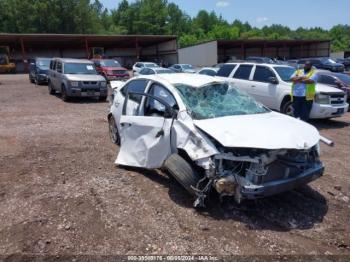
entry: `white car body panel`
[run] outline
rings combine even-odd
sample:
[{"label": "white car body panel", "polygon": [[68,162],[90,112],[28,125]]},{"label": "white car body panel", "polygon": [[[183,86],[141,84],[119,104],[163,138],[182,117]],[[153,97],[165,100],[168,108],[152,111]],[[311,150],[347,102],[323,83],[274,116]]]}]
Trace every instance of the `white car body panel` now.
[{"label": "white car body panel", "polygon": [[[152,117],[136,116],[122,115],[120,120],[121,126],[120,133],[121,141],[121,145],[116,162],[115,163],[117,164],[138,167],[151,168],[159,168],[171,153],[170,140],[170,129],[172,120],[159,117]],[[164,135],[159,136],[158,133],[163,129]]]},{"label": "white car body panel", "polygon": [[317,144],[320,138],[316,128],[306,123],[285,115],[275,112],[268,113],[251,115],[241,115],[202,120],[194,120],[195,125],[218,141],[225,147],[253,148],[266,149],[308,149]]}]

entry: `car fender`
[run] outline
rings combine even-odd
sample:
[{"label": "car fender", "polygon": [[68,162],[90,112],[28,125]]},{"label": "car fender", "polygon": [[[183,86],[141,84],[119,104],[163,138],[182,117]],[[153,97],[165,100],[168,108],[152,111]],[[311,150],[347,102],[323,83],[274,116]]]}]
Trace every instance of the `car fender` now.
[{"label": "car fender", "polygon": [[185,151],[191,159],[193,161],[197,161],[201,159],[206,159],[209,157],[219,153],[217,149],[210,139],[204,133],[194,126],[192,119],[185,110],[178,113],[178,117],[176,121],[174,121],[173,130],[174,133],[172,137],[175,137],[175,145],[172,146]]}]

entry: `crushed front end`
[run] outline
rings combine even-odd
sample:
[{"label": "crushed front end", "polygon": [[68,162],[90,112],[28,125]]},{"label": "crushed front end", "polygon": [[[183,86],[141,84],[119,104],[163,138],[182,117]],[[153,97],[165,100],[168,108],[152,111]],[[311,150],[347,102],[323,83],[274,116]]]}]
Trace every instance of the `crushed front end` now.
[{"label": "crushed front end", "polygon": [[[286,149],[274,150],[268,150],[245,148],[224,148],[220,153],[206,160],[211,168],[206,168],[206,180],[208,184],[212,185],[221,196],[234,196],[236,201],[240,203],[242,199],[253,199],[262,198],[291,190],[299,186],[304,185],[322,176],[324,169],[323,163],[319,160],[319,144],[307,150]],[[206,186],[202,189],[198,188],[198,197],[195,205],[202,205],[207,191]],[[203,161],[197,163],[204,167]]]}]

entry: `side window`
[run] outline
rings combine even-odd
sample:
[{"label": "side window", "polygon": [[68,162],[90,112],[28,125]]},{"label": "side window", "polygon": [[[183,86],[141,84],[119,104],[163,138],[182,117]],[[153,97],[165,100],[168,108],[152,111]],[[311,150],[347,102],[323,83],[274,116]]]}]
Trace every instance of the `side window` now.
[{"label": "side window", "polygon": [[182,68],[178,65],[175,65],[174,68],[176,69],[180,69]]},{"label": "side window", "polygon": [[249,80],[249,78],[251,71],[253,67],[252,65],[240,65],[236,72],[235,73],[233,77],[234,78],[240,79]]},{"label": "side window", "polygon": [[62,73],[62,62],[58,61],[56,65],[56,70],[57,72]]},{"label": "side window", "polygon": [[94,61],[94,63],[96,67],[100,67],[101,65],[100,61]]},{"label": "side window", "polygon": [[[165,102],[171,107],[175,109],[177,108],[177,104],[175,99],[171,93],[164,87],[160,84],[154,83],[151,87],[149,91],[149,94]],[[147,116],[164,116],[166,110],[166,106],[164,104],[157,100],[153,98],[149,97],[147,97],[144,108],[144,115]]]},{"label": "side window", "polygon": [[51,70],[54,69],[54,60],[51,60],[50,63],[50,68]]},{"label": "side window", "polygon": [[325,75],[321,75],[320,77],[319,75],[318,82],[329,85],[336,86],[337,86],[336,81],[336,79],[330,76]]},{"label": "side window", "polygon": [[[137,79],[139,80],[135,80],[131,81],[121,89],[121,92],[123,96],[126,96],[127,91],[131,92],[144,93],[146,87],[148,83],[148,80],[147,80]],[[141,100],[140,96],[136,95],[131,95],[130,94],[129,99],[134,100],[137,102],[140,102]]]},{"label": "side window", "polygon": [[253,79],[255,81],[268,83],[270,82],[269,79],[271,77],[275,77],[275,74],[268,68],[264,66],[256,66],[256,68]]},{"label": "side window", "polygon": [[236,66],[236,64],[226,64],[222,66],[217,73],[216,76],[227,77],[229,76],[232,71],[233,71]]}]

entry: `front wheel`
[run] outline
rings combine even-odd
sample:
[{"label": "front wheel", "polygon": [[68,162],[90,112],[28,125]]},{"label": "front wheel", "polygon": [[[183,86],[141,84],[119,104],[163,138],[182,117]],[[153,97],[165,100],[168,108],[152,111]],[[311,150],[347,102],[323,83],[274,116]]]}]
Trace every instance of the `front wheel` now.
[{"label": "front wheel", "polygon": [[63,85],[61,91],[61,99],[65,102],[69,101],[70,98],[67,94],[66,89]]},{"label": "front wheel", "polygon": [[49,81],[48,86],[48,90],[50,95],[54,95],[56,93],[54,88],[53,87],[52,83],[50,82],[52,81]]},{"label": "front wheel", "polygon": [[193,187],[196,187],[199,180],[200,180],[200,176],[196,169],[188,162],[178,154],[173,154],[165,161],[164,166],[165,170],[173,177],[192,195],[196,195],[196,193]]},{"label": "front wheel", "polygon": [[286,101],[282,107],[282,113],[283,113],[290,116],[294,116],[293,102],[291,101],[287,101],[287,103]]}]

